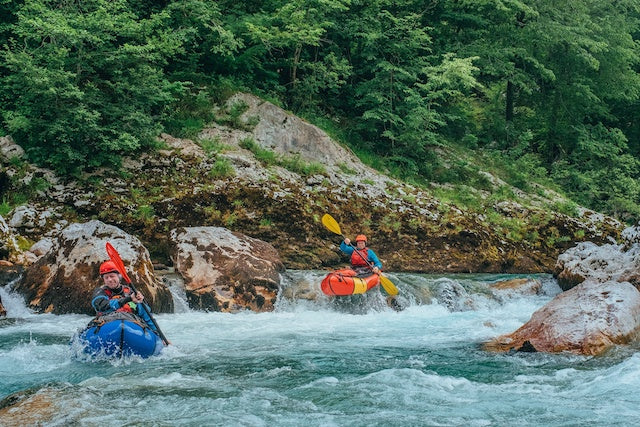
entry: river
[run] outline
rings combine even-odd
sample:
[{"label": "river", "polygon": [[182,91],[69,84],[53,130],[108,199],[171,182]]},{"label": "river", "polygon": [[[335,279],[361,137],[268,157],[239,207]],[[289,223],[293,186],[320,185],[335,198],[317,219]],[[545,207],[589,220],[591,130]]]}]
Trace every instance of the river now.
[{"label": "river", "polygon": [[[622,347],[598,357],[557,354],[525,353],[496,354],[482,351],[482,343],[498,335],[514,331],[529,319],[532,313],[561,291],[551,276],[389,274],[389,278],[399,287],[406,308],[399,312],[389,309],[376,289],[364,298],[337,305],[324,298],[311,300],[281,297],[272,313],[209,313],[187,310],[176,294],[178,312],[154,316],[173,345],[151,359],[88,360],[75,357],[68,339],[91,318],[85,315],[32,314],[9,286],[0,289],[0,295],[9,315],[0,321],[0,407],[0,425],[111,426],[512,426],[640,425],[640,356],[634,348]],[[496,298],[488,289],[491,283],[516,277],[530,277],[542,283],[541,291],[534,295],[511,294]],[[323,271],[294,271],[285,273],[283,287],[296,287],[301,283],[319,283]],[[455,309],[434,299],[433,289],[445,282],[455,284]]]}]

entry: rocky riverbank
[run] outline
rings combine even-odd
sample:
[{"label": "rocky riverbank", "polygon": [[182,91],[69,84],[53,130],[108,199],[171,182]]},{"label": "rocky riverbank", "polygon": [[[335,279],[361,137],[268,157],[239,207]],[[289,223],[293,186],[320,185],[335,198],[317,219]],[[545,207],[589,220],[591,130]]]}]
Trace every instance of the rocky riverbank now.
[{"label": "rocky riverbank", "polygon": [[[237,94],[218,110],[219,123],[206,128],[195,140],[179,139],[162,134],[163,149],[125,160],[118,170],[97,170],[76,179],[61,179],[51,172],[25,163],[22,149],[6,137],[0,139],[2,195],[12,191],[32,194],[28,202],[8,213],[0,231],[3,235],[0,258],[23,264],[31,263],[44,254],[57,234],[69,224],[96,219],[115,226],[140,239],[156,263],[170,265],[169,232],[180,227],[209,226],[221,227],[267,242],[275,247],[285,267],[291,269],[331,268],[343,262],[337,248],[340,238],[325,230],[319,219],[325,213],[330,213],[339,221],[346,236],[366,233],[387,270],[423,272],[551,272],[559,254],[577,242],[609,243],[618,238],[623,227],[618,221],[579,207],[576,217],[554,212],[550,207],[564,199],[549,190],[537,188],[535,194],[528,194],[508,185],[487,172],[487,181],[494,190],[503,189],[515,194],[511,200],[494,202],[491,213],[465,211],[456,205],[438,200],[430,189],[414,187],[388,177],[362,164],[353,153],[333,141],[321,130],[271,104],[250,95]],[[239,105],[245,110],[241,116],[231,118],[228,113]]]}]

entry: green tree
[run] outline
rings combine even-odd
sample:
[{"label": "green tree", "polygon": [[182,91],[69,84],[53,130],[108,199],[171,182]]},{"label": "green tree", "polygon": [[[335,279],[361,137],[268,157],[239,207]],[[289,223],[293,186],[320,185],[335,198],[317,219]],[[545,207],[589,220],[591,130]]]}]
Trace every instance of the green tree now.
[{"label": "green tree", "polygon": [[165,113],[165,108],[182,89],[182,83],[171,83],[164,77],[163,68],[168,58],[180,48],[180,34],[169,30],[166,24],[169,16],[163,12],[141,19],[132,13],[124,0],[94,0],[79,2],[32,0],[24,3],[17,13],[18,19],[11,29],[13,37],[2,53],[6,69],[2,79],[3,118],[8,130],[20,144],[24,146],[32,159],[67,172],[116,162],[120,153],[129,153],[143,147],[152,146],[160,130],[159,121]]},{"label": "green tree", "polygon": [[349,0],[291,0],[272,3],[273,9],[252,15],[245,22],[251,43],[263,45],[268,55],[267,61],[271,62],[273,68],[286,70],[286,74],[280,73],[280,83],[286,90],[289,105],[295,110],[309,109],[309,104],[316,104],[315,99],[323,89],[335,90],[345,83],[344,77],[351,72],[345,59],[329,50],[322,52],[322,46],[332,43],[326,36],[329,29],[338,28],[339,15],[348,10]]},{"label": "green tree", "polygon": [[441,55],[431,52],[432,40],[429,34],[430,28],[423,25],[424,15],[411,12],[417,9],[415,2],[394,2],[382,0],[374,2],[360,3],[358,9],[350,14],[346,33],[349,43],[348,55],[353,68],[352,85],[349,99],[344,100],[358,120],[357,127],[364,141],[370,141],[370,147],[393,163],[397,172],[410,177],[417,174],[429,175],[433,167],[434,156],[430,147],[442,144],[444,140],[442,132],[451,121],[456,119],[453,106],[459,102],[462,94],[477,86],[473,73],[478,70],[472,66],[472,58],[459,58],[452,54]]},{"label": "green tree", "polygon": [[531,103],[539,104],[537,118],[541,125],[539,131],[539,149],[550,162],[569,156],[577,147],[581,128],[587,125],[610,122],[611,103],[624,100],[628,102],[638,98],[640,82],[636,69],[640,53],[631,33],[638,21],[629,19],[624,6],[632,7],[632,2],[621,1],[615,5],[601,0],[586,0],[561,5],[548,0],[538,0],[539,19],[531,28],[529,39],[535,41],[535,53],[553,73],[554,78],[540,85],[540,90],[528,98]]}]

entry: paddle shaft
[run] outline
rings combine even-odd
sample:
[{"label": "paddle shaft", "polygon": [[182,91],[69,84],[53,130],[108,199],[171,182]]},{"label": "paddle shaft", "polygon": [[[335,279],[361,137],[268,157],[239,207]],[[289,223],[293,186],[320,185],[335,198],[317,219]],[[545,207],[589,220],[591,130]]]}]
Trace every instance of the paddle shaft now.
[{"label": "paddle shaft", "polygon": [[[142,301],[141,303],[145,309],[151,321],[155,327],[160,337],[165,344],[165,345],[169,345],[170,343],[160,328],[152,314],[151,310],[149,306],[146,302]],[[138,292],[134,285],[132,284],[130,280],[127,283],[129,284],[133,293],[137,294]]]},{"label": "paddle shaft", "polygon": [[[107,252],[110,258],[116,266],[119,272],[130,287],[133,293],[137,294],[138,292],[131,280],[127,274],[120,256],[116,249],[109,243],[107,242],[106,246]],[[146,302],[142,301],[143,306],[160,337],[165,344],[165,345],[169,345],[170,343],[160,328],[152,314],[151,310],[149,306]]]},{"label": "paddle shaft", "polygon": [[[349,243],[349,246],[353,248],[355,252],[359,253],[358,254],[362,259],[362,260],[366,262],[369,268],[373,271],[374,266],[373,263],[366,258],[364,256],[356,246],[355,246],[351,243]],[[341,236],[344,238],[344,235]]]},{"label": "paddle shaft", "polygon": [[[339,225],[335,219],[329,214],[324,214],[321,220],[323,224],[327,229],[335,234],[341,235],[344,240],[346,238],[342,233]],[[385,276],[380,273],[377,273],[380,278],[381,284],[382,286],[388,294],[393,296],[398,294],[398,290],[392,282]],[[360,251],[350,243],[350,245],[354,250],[358,251],[358,253],[367,264],[372,269],[370,262],[365,258]]]},{"label": "paddle shaft", "polygon": [[[390,295],[397,295],[398,291],[394,284],[390,280],[383,276],[381,272],[376,273],[380,277],[381,284],[385,291]],[[369,268],[373,271],[374,266],[372,262],[365,258],[364,256],[353,244],[349,243],[349,244],[354,250],[367,264]],[[342,235],[343,239],[345,237]]]}]

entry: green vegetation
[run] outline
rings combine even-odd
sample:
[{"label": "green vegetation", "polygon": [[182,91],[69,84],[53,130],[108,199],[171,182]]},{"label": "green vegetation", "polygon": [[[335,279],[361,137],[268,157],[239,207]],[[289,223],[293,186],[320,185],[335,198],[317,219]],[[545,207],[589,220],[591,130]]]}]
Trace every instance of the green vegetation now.
[{"label": "green vegetation", "polygon": [[220,178],[230,177],[235,175],[235,170],[229,159],[222,157],[218,157],[212,167],[208,174],[209,177],[213,179]]},{"label": "green vegetation", "polygon": [[[250,131],[257,123],[257,117],[246,117],[247,106],[239,102],[217,110],[237,90],[255,93],[326,129],[329,134],[353,150],[367,165],[420,186],[432,182],[466,192],[455,202],[479,204],[474,190],[491,189],[485,170],[518,189],[536,192],[539,184],[569,196],[575,202],[631,222],[640,219],[640,64],[639,37],[640,7],[635,0],[579,0],[561,3],[550,0],[499,2],[493,0],[422,2],[418,0],[361,2],[346,0],[272,0],[264,2],[184,0],[157,2],[91,0],[80,2],[33,0],[26,2],[2,2],[3,20],[0,29],[0,135],[11,135],[27,152],[30,160],[70,175],[102,166],[117,166],[120,156],[155,149],[159,132],[192,139],[211,121]],[[322,168],[251,146],[257,159],[267,165],[279,165],[305,175],[326,173]],[[201,140],[204,149],[213,157],[221,147]],[[222,162],[210,173],[225,176],[228,170]],[[558,207],[571,215],[576,209],[568,204]],[[14,199],[2,202],[14,206]]]},{"label": "green vegetation", "polygon": [[207,155],[212,156],[225,150],[228,147],[222,143],[218,137],[211,139],[196,139],[196,141],[203,149]]},{"label": "green vegetation", "polygon": [[273,225],[273,221],[271,219],[267,218],[262,218],[260,221],[260,227],[264,227],[268,228],[272,226]]},{"label": "green vegetation", "polygon": [[297,155],[293,156],[279,156],[271,150],[268,150],[261,147],[251,138],[247,138],[239,142],[240,147],[244,148],[252,152],[256,158],[259,161],[266,166],[271,166],[276,165],[284,167],[286,169],[304,176],[308,176],[318,174],[326,175],[326,170],[323,165],[315,162],[307,162],[301,159],[301,157]]},{"label": "green vegetation", "polygon": [[0,216],[5,216],[12,210],[12,206],[9,203],[5,197],[3,197],[2,201],[0,204]]}]

